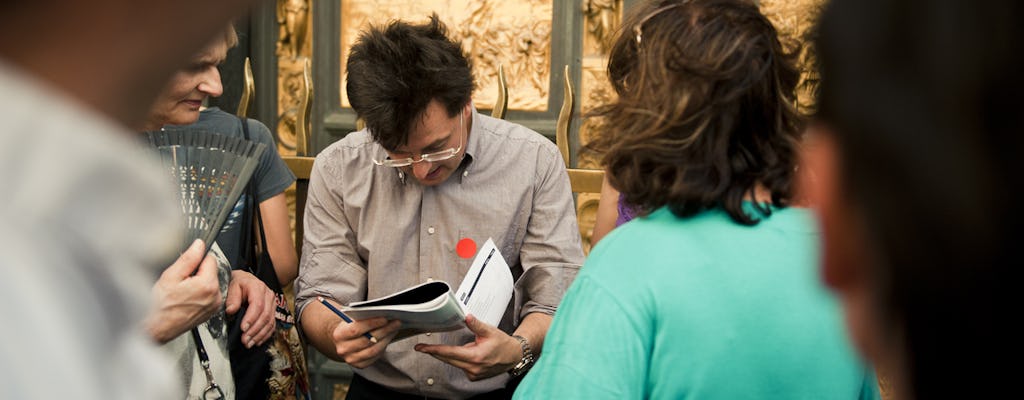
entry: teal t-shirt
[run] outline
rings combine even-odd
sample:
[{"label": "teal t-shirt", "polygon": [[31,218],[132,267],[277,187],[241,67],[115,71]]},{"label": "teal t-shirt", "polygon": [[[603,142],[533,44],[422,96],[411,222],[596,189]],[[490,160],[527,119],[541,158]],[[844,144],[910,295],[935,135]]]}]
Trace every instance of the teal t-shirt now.
[{"label": "teal t-shirt", "polygon": [[873,374],[863,366],[848,343],[838,304],[821,285],[816,268],[818,234],[809,210],[792,208],[777,209],[752,228],[734,223],[723,210],[711,210],[689,218],[679,218],[665,208],[615,229],[594,249],[560,306],[545,341],[540,359],[517,389],[516,399],[683,399],[851,399],[880,397]]}]

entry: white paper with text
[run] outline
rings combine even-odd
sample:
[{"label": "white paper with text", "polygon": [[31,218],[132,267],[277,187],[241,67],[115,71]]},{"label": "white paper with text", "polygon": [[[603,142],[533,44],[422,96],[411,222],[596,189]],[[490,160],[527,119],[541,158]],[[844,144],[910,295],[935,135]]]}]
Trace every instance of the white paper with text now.
[{"label": "white paper with text", "polygon": [[455,298],[466,314],[471,314],[480,320],[492,326],[497,326],[505,312],[513,293],[513,279],[509,266],[490,237],[478,252],[470,268],[455,294]]}]

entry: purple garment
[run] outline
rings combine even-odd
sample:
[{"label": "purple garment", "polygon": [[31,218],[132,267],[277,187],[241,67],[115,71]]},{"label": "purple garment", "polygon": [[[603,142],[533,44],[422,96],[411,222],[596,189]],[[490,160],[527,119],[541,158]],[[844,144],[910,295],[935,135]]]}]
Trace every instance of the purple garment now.
[{"label": "purple garment", "polygon": [[620,193],[617,205],[618,212],[618,216],[616,220],[615,227],[617,227],[631,220],[636,217],[636,209],[625,202],[624,196]]}]

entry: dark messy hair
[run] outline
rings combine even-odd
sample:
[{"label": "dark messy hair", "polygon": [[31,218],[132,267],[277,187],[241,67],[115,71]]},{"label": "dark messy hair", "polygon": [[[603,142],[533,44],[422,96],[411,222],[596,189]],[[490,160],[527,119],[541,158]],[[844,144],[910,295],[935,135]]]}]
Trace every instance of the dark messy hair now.
[{"label": "dark messy hair", "polygon": [[373,138],[386,149],[393,150],[406,143],[411,126],[423,113],[430,102],[436,99],[446,108],[449,117],[454,117],[469,101],[474,86],[470,61],[462,52],[461,43],[448,38],[445,26],[434,13],[426,24],[416,25],[401,21],[391,21],[385,27],[373,26],[361,34],[351,49],[347,63],[347,94],[353,109],[363,119]]},{"label": "dark messy hair", "polygon": [[1018,236],[1024,223],[1020,206],[1024,161],[1024,29],[1024,2],[1009,0],[981,2],[938,0],[919,1],[837,0],[828,5],[817,30],[821,76],[819,118],[836,140],[841,195],[862,218],[868,249],[874,262],[864,264],[883,338],[896,347],[908,394],[916,398],[1000,398],[1017,391],[1017,369],[1005,367],[1005,359],[1014,359],[1021,349],[1019,331],[1011,322],[1020,316],[1018,293],[1021,246]]},{"label": "dark messy hair", "polygon": [[[610,183],[622,193],[626,202],[647,212],[666,204],[678,216],[690,216],[708,208],[723,207],[737,224],[754,225],[760,218],[743,212],[743,196],[754,193],[757,183],[769,189],[773,206],[788,206],[793,190],[801,120],[793,104],[798,76],[791,54],[784,52],[773,26],[748,0],[651,1],[635,8],[625,20],[610,53],[607,72],[619,99],[595,112],[606,119],[608,129],[588,146],[592,150],[605,153],[604,160]],[[757,205],[763,215],[771,213],[767,205]]]}]

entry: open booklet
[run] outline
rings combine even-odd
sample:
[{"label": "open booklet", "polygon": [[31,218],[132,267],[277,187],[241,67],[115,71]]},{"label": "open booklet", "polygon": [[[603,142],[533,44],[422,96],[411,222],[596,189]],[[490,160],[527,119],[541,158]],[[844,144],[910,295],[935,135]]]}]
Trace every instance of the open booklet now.
[{"label": "open booklet", "polygon": [[402,321],[402,327],[394,340],[398,340],[421,333],[450,331],[465,326],[465,315],[470,314],[492,326],[497,326],[505,312],[513,293],[513,280],[509,265],[489,238],[479,251],[457,291],[453,293],[448,283],[441,281],[426,282],[380,298],[350,304],[340,309],[354,320],[383,317]]}]

